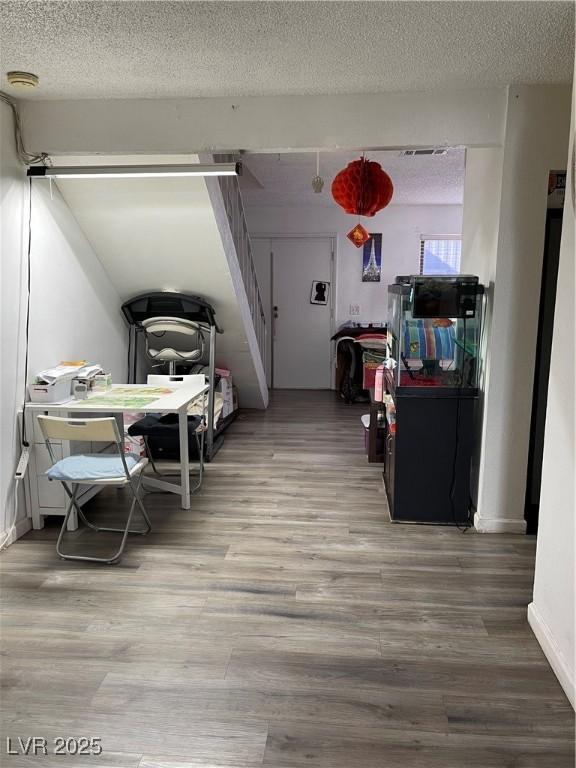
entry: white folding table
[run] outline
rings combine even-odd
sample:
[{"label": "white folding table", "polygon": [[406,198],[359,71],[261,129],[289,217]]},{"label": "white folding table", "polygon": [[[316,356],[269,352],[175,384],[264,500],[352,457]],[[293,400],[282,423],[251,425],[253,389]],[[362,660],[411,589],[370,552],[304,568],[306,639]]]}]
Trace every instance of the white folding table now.
[{"label": "white folding table", "polygon": [[[188,436],[188,406],[198,399],[204,396],[204,412],[206,412],[206,395],[209,389],[208,384],[194,383],[187,386],[172,389],[168,386],[146,385],[113,385],[110,389],[92,393],[82,400],[72,399],[58,403],[26,403],[25,414],[27,435],[32,436],[35,432],[35,415],[42,413],[56,413],[62,416],[71,416],[99,414],[119,414],[122,421],[125,412],[148,413],[177,413],[179,422],[180,468],[180,484],[167,482],[147,475],[142,481],[147,485],[152,485],[166,491],[180,494],[182,509],[190,509],[190,466]],[[32,503],[33,528],[43,528],[43,521]]]}]

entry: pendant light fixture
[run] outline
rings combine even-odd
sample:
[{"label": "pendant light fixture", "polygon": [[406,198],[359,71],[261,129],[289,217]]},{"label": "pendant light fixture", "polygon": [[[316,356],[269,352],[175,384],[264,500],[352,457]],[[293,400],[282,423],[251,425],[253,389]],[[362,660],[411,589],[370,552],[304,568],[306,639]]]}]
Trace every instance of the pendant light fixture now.
[{"label": "pendant light fixture", "polygon": [[324,179],[320,176],[319,163],[320,154],[318,151],[316,154],[316,174],[312,180],[312,188],[315,193],[321,193],[323,189],[324,185]]}]

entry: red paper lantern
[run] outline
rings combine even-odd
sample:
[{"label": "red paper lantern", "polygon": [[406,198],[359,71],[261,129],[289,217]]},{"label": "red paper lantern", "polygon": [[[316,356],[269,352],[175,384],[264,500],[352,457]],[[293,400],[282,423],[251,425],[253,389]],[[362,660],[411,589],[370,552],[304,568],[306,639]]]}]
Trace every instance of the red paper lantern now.
[{"label": "red paper lantern", "polygon": [[346,168],[339,172],[333,180],[331,189],[334,200],[348,213],[371,217],[389,204],[393,194],[393,186],[392,181],[379,163],[362,158],[348,164]]}]

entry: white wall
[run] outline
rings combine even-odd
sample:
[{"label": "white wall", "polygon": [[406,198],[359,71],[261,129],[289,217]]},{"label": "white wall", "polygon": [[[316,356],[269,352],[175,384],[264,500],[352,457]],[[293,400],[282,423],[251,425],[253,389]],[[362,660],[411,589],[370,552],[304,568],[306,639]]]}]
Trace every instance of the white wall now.
[{"label": "white wall", "polygon": [[[5,532],[13,518],[15,485],[13,479],[19,444],[16,415],[23,391],[22,374],[24,362],[19,341],[24,323],[18,298],[22,292],[26,269],[22,267],[27,195],[27,185],[24,168],[19,162],[14,151],[12,113],[7,105],[0,103],[0,295],[0,356],[2,372],[0,376],[0,542],[4,540]],[[23,513],[23,493],[19,494],[20,519]],[[20,526],[20,531],[26,530],[25,526]]]},{"label": "white wall", "polygon": [[477,275],[485,288],[485,308],[482,338],[478,422],[479,426],[473,460],[471,490],[474,507],[478,505],[478,482],[481,462],[483,458],[482,447],[486,440],[485,433],[486,422],[483,418],[486,391],[489,385],[490,369],[490,346],[494,289],[496,270],[501,196],[503,148],[476,148],[467,150],[462,233],[462,252],[461,269],[463,273]]},{"label": "white wall", "polygon": [[534,596],[528,612],[529,621],[551,664],[573,705],[576,706],[575,621],[576,591],[575,554],[575,516],[576,508],[575,485],[576,464],[575,459],[575,316],[575,199],[573,194],[574,172],[574,132],[576,128],[576,98],[573,93],[571,139],[561,244],[548,394],[537,547]]},{"label": "white wall", "polygon": [[32,299],[31,303],[29,371],[31,375],[61,359],[87,359],[101,363],[105,369],[111,372],[114,381],[124,381],[127,373],[127,327],[120,312],[120,297],[55,184],[51,196],[47,183],[34,183],[33,188],[32,229]]},{"label": "white wall", "polygon": [[[510,88],[502,163],[502,185],[498,185],[499,161],[491,157],[484,177],[478,180],[476,195],[464,201],[464,223],[470,223],[467,207],[479,205],[478,196],[485,198],[480,211],[494,221],[494,196],[500,196],[497,230],[496,262],[490,256],[484,261],[477,255],[475,261],[484,271],[485,278],[494,282],[488,350],[489,377],[485,387],[483,437],[479,472],[476,529],[485,532],[525,532],[524,508],[537,327],[544,242],[548,176],[549,170],[565,168],[570,116],[570,88],[566,86],[521,86]],[[485,248],[493,253],[494,233],[490,234]],[[470,232],[464,235],[468,248],[474,235]]]},{"label": "white wall", "polygon": [[[52,199],[47,185],[33,184],[32,199],[31,297],[29,360],[29,379],[37,371],[64,359],[87,358],[101,363],[118,380],[125,379],[127,362],[127,330],[120,313],[120,298],[56,187]],[[23,348],[26,305],[25,258],[28,219],[27,196],[28,184],[22,167],[15,156],[10,112],[5,105],[0,105],[2,112],[1,156],[2,160],[2,349],[1,404],[2,486],[0,527],[2,539],[13,518],[14,508],[12,477],[19,452],[19,444],[13,437],[14,416],[23,396]],[[19,517],[23,517],[24,507],[19,504]],[[17,533],[23,532],[27,526],[21,524]]]},{"label": "white wall", "polygon": [[[387,286],[394,281],[395,275],[417,273],[419,269],[420,236],[436,234],[460,234],[462,223],[462,206],[390,206],[371,219],[363,219],[362,223],[371,232],[382,232],[382,270],[380,283],[362,283],[362,249],[357,249],[345,236],[357,222],[357,218],[344,213],[334,203],[334,207],[275,207],[269,206],[258,208],[246,206],[246,215],[251,236],[277,234],[321,234],[337,236],[336,260],[335,313],[335,327],[347,321],[385,322],[387,317]],[[350,316],[350,304],[360,304],[359,316]]]}]

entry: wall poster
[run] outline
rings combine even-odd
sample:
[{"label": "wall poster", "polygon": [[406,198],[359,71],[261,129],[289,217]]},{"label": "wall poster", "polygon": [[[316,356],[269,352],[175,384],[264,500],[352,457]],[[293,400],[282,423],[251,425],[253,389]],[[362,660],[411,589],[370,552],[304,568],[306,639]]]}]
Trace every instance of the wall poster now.
[{"label": "wall poster", "polygon": [[370,233],[370,239],[364,244],[363,249],[362,278],[362,282],[380,282],[381,278],[382,233]]}]

